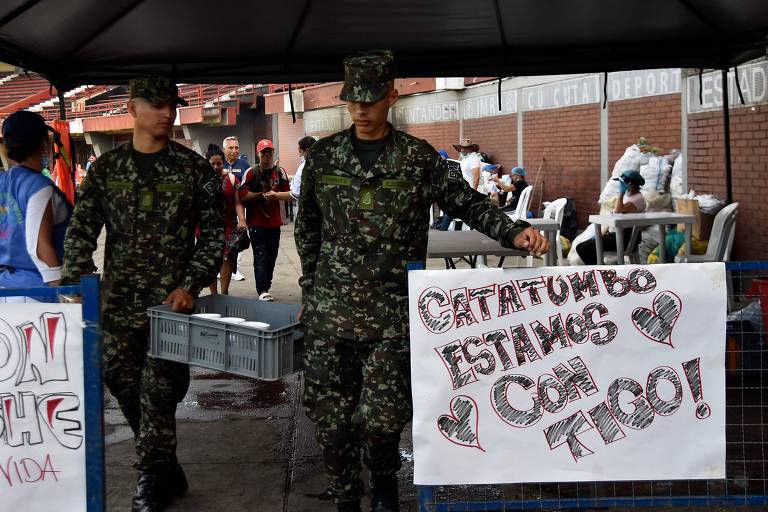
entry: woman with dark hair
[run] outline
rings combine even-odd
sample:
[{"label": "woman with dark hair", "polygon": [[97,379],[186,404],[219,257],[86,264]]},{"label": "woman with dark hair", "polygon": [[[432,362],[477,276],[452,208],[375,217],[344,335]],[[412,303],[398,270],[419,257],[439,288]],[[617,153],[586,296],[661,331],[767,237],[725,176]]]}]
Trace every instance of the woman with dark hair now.
[{"label": "woman with dark hair", "polygon": [[[221,288],[221,293],[227,296],[232,275],[236,267],[239,244],[239,240],[247,236],[247,227],[245,221],[245,212],[239,197],[236,191],[238,187],[237,180],[233,173],[224,173],[225,154],[216,144],[210,144],[205,156],[221,180],[221,184],[225,206],[224,210],[225,218],[225,238],[226,242],[224,258],[220,272]],[[215,280],[210,286],[211,294],[217,294],[217,284]]]},{"label": "woman with dark hair", "polygon": [[[60,283],[64,235],[71,215],[72,209],[65,197],[50,180],[40,173],[47,163],[50,145],[49,132],[56,132],[46,125],[42,117],[32,112],[20,111],[8,117],[2,125],[2,134],[8,158],[17,163],[6,172],[0,173],[0,288],[56,286]],[[56,293],[36,299],[44,301],[56,301]],[[2,302],[35,301],[30,298],[15,299],[9,298]]]},{"label": "woman with dark hair", "polygon": [[[638,213],[644,212],[647,206],[646,200],[639,189],[645,184],[645,180],[638,171],[628,170],[623,172],[621,176],[612,179],[619,182],[619,193],[616,197],[613,212],[617,214]],[[577,245],[575,249],[585,265],[597,265],[596,243],[594,237]],[[615,252],[617,248],[616,232],[598,233],[596,235],[601,237],[603,252]],[[631,252],[634,248],[629,246],[633,228],[624,228],[623,235],[623,241],[624,251]]]},{"label": "woman with dark hair", "polygon": [[301,163],[297,170],[291,183],[291,196],[296,200],[298,200],[300,194],[301,180],[302,173],[305,163],[306,156],[310,148],[316,141],[313,137],[307,136],[299,140],[298,145],[298,149]]}]

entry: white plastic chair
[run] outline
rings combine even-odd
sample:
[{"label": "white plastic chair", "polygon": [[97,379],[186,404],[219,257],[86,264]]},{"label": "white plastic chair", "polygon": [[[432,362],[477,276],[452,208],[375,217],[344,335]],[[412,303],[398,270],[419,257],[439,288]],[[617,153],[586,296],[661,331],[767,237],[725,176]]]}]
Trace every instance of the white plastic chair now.
[{"label": "white plastic chair", "polygon": [[[506,212],[506,215],[511,218],[512,221],[525,220],[529,209],[532,193],[534,187],[529,185],[521,192],[515,212]],[[533,257],[529,255],[526,259],[528,268],[533,266]]]},{"label": "white plastic chair", "polygon": [[[554,219],[561,227],[564,214],[564,209],[567,203],[567,198],[560,198],[548,204],[545,208],[542,218]],[[565,265],[566,263],[563,255],[562,246],[560,238],[560,229],[557,229],[556,235],[557,265]]]},{"label": "white plastic chair", "polygon": [[529,185],[521,192],[515,212],[508,212],[507,215],[514,221],[521,220],[525,220],[529,209],[532,195],[532,192],[534,187]]},{"label": "white plastic chair", "polygon": [[[726,206],[719,211],[715,217],[706,253],[703,255],[689,255],[687,261],[690,263],[729,261],[735,235],[736,219],[738,211],[739,203],[737,202]],[[685,256],[675,256],[675,262],[681,262],[685,261]]]},{"label": "white plastic chair", "polygon": [[456,229],[456,223],[461,221],[462,225],[460,231],[470,231],[471,229],[467,223],[463,221],[461,220],[463,219],[454,218],[449,225],[448,230],[449,231],[455,231]]}]

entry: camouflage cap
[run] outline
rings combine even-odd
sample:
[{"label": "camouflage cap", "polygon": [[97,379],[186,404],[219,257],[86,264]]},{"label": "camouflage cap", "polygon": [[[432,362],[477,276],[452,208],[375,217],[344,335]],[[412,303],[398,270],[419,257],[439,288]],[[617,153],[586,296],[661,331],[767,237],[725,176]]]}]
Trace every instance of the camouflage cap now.
[{"label": "camouflage cap", "polygon": [[188,105],[187,101],[180,97],[178,92],[178,88],[174,82],[167,78],[156,76],[148,76],[132,79],[129,83],[129,88],[130,98],[142,98],[154,104],[168,103],[179,104],[184,106]]},{"label": "camouflage cap", "polygon": [[345,75],[344,85],[339,97],[343,101],[366,102],[366,103],[379,101],[386,95],[389,82],[395,79],[394,57],[390,50],[373,50],[363,53],[346,57],[343,62]]}]

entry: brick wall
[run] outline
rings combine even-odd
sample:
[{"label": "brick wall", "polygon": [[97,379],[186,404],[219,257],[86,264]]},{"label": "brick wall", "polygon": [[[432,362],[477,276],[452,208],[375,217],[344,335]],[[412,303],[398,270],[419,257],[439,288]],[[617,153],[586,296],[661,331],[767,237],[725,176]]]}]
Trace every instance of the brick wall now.
[{"label": "brick wall", "polygon": [[654,145],[662,149],[663,153],[668,153],[673,149],[681,149],[681,107],[679,94],[671,94],[620,101],[610,102],[608,112],[608,141],[609,153],[608,157],[609,171],[613,169],[613,165],[623,154],[626,148],[637,141],[639,137],[644,136]]},{"label": "brick wall", "polygon": [[297,117],[295,125],[292,121],[292,117],[290,113],[281,113],[276,115],[276,120],[278,128],[278,136],[277,151],[280,161],[280,165],[285,169],[290,177],[294,174],[300,163],[297,149],[299,140],[305,136],[303,119]]},{"label": "brick wall", "polygon": [[[524,162],[529,174],[528,181],[533,184],[541,158],[546,158],[532,201],[534,212],[542,192],[542,201],[571,196],[575,199],[580,228],[586,227],[589,214],[598,212],[597,198],[600,192],[600,105],[592,105],[528,112],[524,113]],[[766,259],[768,241],[768,180],[768,105],[731,109],[731,136],[733,183],[733,200],[741,203],[733,259]],[[675,94],[611,102],[609,110],[609,170],[627,147],[643,135],[665,151],[681,147],[680,95]],[[725,197],[726,191],[722,121],[722,112],[717,111],[688,115],[689,146],[687,158],[689,187],[700,193],[710,193]],[[516,114],[464,121],[464,136],[472,139],[497,162],[508,168],[517,164]],[[459,122],[405,125],[397,128],[426,140],[437,149],[446,149],[453,158],[457,155],[451,146],[459,140]]]},{"label": "brick wall", "polygon": [[[768,255],[768,188],[768,104],[753,107],[733,108],[730,112],[730,123],[733,200],[740,203],[735,243],[732,255],[733,260],[764,260]],[[689,115],[688,120],[689,145],[688,178],[689,187],[695,189],[697,193],[710,193],[726,198],[726,185],[722,112],[716,111]]]},{"label": "brick wall", "polygon": [[464,121],[464,137],[472,139],[472,141],[480,146],[480,151],[488,154],[494,163],[502,164],[507,171],[517,165],[517,114],[512,114]]},{"label": "brick wall", "polygon": [[404,131],[416,137],[427,140],[436,150],[445,149],[453,159],[458,155],[451,145],[459,143],[459,125],[458,121],[449,122],[426,124],[398,125],[397,129]]},{"label": "brick wall", "polygon": [[531,207],[535,214],[538,208],[539,198],[543,190],[542,201],[552,200],[562,197],[574,197],[580,227],[586,227],[589,214],[598,212],[597,200],[600,192],[600,105],[586,105],[559,109],[525,112],[523,120],[523,146],[525,167],[528,173],[527,182],[533,186],[541,159],[546,158],[536,187],[533,192]]}]

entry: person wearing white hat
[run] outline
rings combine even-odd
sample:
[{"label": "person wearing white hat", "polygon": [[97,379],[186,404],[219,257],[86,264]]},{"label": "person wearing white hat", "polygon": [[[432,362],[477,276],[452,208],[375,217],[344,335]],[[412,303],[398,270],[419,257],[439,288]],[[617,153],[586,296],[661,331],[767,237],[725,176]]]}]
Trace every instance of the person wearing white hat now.
[{"label": "person wearing white hat", "polygon": [[471,139],[466,138],[460,140],[459,144],[453,146],[460,154],[459,160],[461,163],[462,174],[466,180],[474,190],[477,190],[480,182],[480,168],[482,164],[481,160],[477,152],[480,146],[473,143]]},{"label": "person wearing white hat", "polygon": [[[453,145],[454,149],[460,153],[459,161],[461,166],[461,171],[464,178],[474,190],[478,189],[480,182],[482,162],[477,152],[480,146],[473,143],[471,139],[465,138],[460,140],[459,144]],[[454,219],[445,213],[439,228],[442,231],[447,231],[451,223]]]}]

